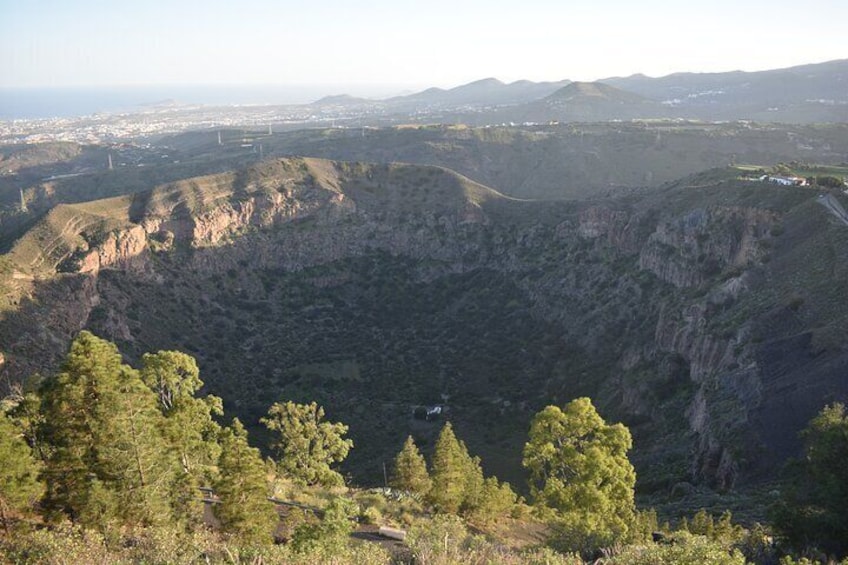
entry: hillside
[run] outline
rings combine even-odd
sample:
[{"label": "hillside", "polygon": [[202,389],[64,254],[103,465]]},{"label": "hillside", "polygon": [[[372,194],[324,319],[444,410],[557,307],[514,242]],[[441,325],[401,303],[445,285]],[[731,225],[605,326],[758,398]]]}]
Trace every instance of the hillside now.
[{"label": "hillside", "polygon": [[515,109],[516,115],[523,115],[523,121],[545,122],[549,121],[582,122],[644,118],[664,117],[669,114],[660,104],[636,94],[599,82],[572,82],[543,99]]},{"label": "hillside", "polygon": [[494,78],[487,78],[449,89],[431,88],[418,93],[391,98],[385,101],[389,109],[396,111],[414,112],[426,108],[456,109],[464,107],[487,108],[520,104],[542,98],[566,85],[569,81],[547,82],[518,81],[506,84]]},{"label": "hillside", "polygon": [[[380,128],[329,128],[267,134],[267,129],[248,134],[262,144],[264,157],[302,155],[338,160],[387,163],[398,162],[447,167],[515,198],[580,199],[647,186],[656,186],[710,168],[736,163],[771,166],[782,161],[839,165],[848,157],[848,125],[795,126],[745,123],[712,124],[669,120],[626,123],[588,123],[508,127],[405,126]],[[216,131],[191,132],[165,138],[139,155],[137,150],[126,157],[115,151],[116,165],[131,157],[142,159],[145,166],[119,166],[110,171],[105,168],[105,148],[98,148],[102,160],[95,169],[82,156],[50,166],[27,167],[14,176],[0,177],[0,251],[8,250],[13,240],[39,216],[58,203],[73,203],[137,192],[185,179],[241,168],[257,161],[261,156],[252,148],[242,148],[240,141],[246,134],[244,130],[223,130],[224,145],[218,145]],[[20,190],[24,192],[29,214],[20,214]],[[77,170],[77,175],[55,178],[57,174]]]},{"label": "hillside", "polygon": [[[368,129],[333,129],[311,130],[276,135],[265,142],[266,155],[304,155],[350,161],[403,162],[447,167],[516,198],[577,199],[597,197],[622,188],[656,186],[708,169],[734,163],[772,164],[794,161],[840,164],[848,157],[848,125],[808,126],[782,126],[742,123],[724,124],[666,121],[631,123],[588,123],[535,126],[470,128],[443,126],[407,127]],[[215,152],[212,136],[194,133],[167,139],[168,143],[178,147],[206,139],[206,146],[198,151]]]},{"label": "hillside", "polygon": [[798,448],[795,432],[826,402],[847,397],[844,383],[848,231],[809,189],[738,181],[738,172],[717,170],[653,190],[582,202],[514,200],[443,168],[408,165],[377,165],[290,158],[265,161],[243,169],[170,183],[136,195],[55,208],[14,244],[3,260],[5,304],[0,319],[4,382],[54,370],[71,337],[83,327],[116,342],[130,359],[157,349],[182,349],[197,357],[209,392],[223,396],[226,408],[252,427],[273,399],[318,400],[335,419],[349,423],[356,448],[346,469],[365,485],[382,481],[380,467],[408,432],[429,446],[439,425],[413,419],[415,405],[445,404],[456,427],[491,472],[521,485],[520,454],[530,418],[541,406],[588,394],[608,419],[625,421],[633,430],[640,492],[664,496],[681,480],[726,489],[771,477],[776,465]]},{"label": "hillside", "polygon": [[699,73],[677,73],[657,78],[635,75],[630,77],[603,79],[604,83],[656,100],[681,115],[709,120],[744,119],[778,122],[802,123],[819,122],[848,122],[848,60],[843,59],[816,64],[798,66],[789,68],[755,72]]}]

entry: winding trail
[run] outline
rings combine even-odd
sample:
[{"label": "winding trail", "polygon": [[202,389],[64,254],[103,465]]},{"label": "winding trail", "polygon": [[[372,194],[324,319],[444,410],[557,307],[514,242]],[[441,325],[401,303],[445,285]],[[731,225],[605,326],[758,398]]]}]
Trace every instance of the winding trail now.
[{"label": "winding trail", "polygon": [[824,206],[836,217],[844,224],[848,226],[848,214],[840,202],[831,194],[820,194],[817,198],[817,202]]}]

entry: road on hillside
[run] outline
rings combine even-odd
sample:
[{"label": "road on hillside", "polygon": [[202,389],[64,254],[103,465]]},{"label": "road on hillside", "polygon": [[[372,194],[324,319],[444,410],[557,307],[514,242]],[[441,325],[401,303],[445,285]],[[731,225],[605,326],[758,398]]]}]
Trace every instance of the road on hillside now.
[{"label": "road on hillside", "polygon": [[817,201],[824,206],[845,225],[848,225],[848,214],[840,202],[831,194],[820,194],[817,199]]}]

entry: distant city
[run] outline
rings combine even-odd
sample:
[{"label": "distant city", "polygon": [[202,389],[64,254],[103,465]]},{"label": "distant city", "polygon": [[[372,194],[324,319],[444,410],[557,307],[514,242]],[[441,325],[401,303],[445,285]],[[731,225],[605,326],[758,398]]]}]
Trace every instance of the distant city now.
[{"label": "distant city", "polygon": [[[357,92],[356,88],[324,86],[279,86],[247,87],[153,87],[110,89],[0,89],[0,144],[66,141],[90,144],[118,142],[145,137],[196,129],[239,126],[243,127],[277,125],[282,128],[299,127],[310,124],[321,125],[354,119],[349,112],[337,112],[332,108],[325,108],[317,114],[307,105],[330,92]],[[385,96],[402,93],[402,87],[377,87],[367,89],[367,96]]]},{"label": "distant city", "polygon": [[79,117],[27,119],[0,122],[0,144],[31,143],[54,141],[65,141],[87,144],[112,143],[196,129],[204,129],[220,127],[266,127],[272,124],[293,127],[303,127],[311,123],[331,125],[336,120],[344,121],[347,116],[317,116],[310,113],[308,106],[207,107],[197,106],[158,108],[132,113],[100,114]]},{"label": "distant city", "polygon": [[848,60],[835,61],[753,73],[679,74],[656,78],[642,76],[614,77],[590,83],[569,81],[545,82],[518,81],[507,84],[490,77],[448,89],[433,88],[405,94],[387,87],[370,89],[367,98],[356,96],[365,88],[325,87],[186,87],[174,90],[151,88],[107,90],[86,89],[64,90],[30,90],[0,89],[0,145],[60,141],[93,144],[154,141],[157,136],[186,131],[228,128],[292,130],[313,127],[375,127],[412,124],[461,124],[472,126],[639,120],[697,120],[711,122],[749,120],[766,123],[848,123],[848,92],[845,88]]}]

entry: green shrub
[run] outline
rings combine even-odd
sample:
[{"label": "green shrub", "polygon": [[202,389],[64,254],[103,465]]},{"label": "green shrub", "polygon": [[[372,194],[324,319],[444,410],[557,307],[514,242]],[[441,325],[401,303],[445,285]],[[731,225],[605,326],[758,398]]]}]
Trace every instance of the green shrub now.
[{"label": "green shrub", "polygon": [[526,551],[520,554],[520,563],[527,565],[583,565],[584,562],[581,557],[574,554],[564,554],[558,553],[547,547],[542,548],[538,548]]},{"label": "green shrub", "polygon": [[383,516],[379,509],[372,506],[365,509],[361,514],[361,519],[363,523],[368,524],[379,524],[382,520]]},{"label": "green shrub", "polygon": [[0,557],[4,558],[1,562],[19,565],[60,565],[80,563],[120,563],[121,561],[114,556],[107,546],[106,540],[102,534],[65,522],[54,528],[37,530],[30,532],[19,531],[0,540]]},{"label": "green shrub", "polygon": [[844,186],[843,180],[839,177],[833,176],[823,175],[825,176],[817,176],[815,179],[816,185],[829,188],[840,188]]},{"label": "green shrub", "polygon": [[704,536],[690,534],[686,532],[678,532],[673,535],[669,543],[661,544],[638,545],[626,546],[619,554],[609,561],[609,565],[745,565],[745,557],[737,550],[728,550],[723,545]]},{"label": "green shrub", "polygon": [[349,537],[354,528],[354,518],[357,514],[357,508],[355,503],[340,497],[335,497],[325,510],[323,518],[317,523],[303,523],[296,528],[290,544],[295,552],[302,554],[341,551],[345,549],[349,541]]},{"label": "green shrub", "polygon": [[460,562],[470,540],[470,535],[463,521],[455,515],[439,514],[431,520],[416,524],[410,531],[407,538],[407,542],[415,558],[417,563],[428,564]]}]

